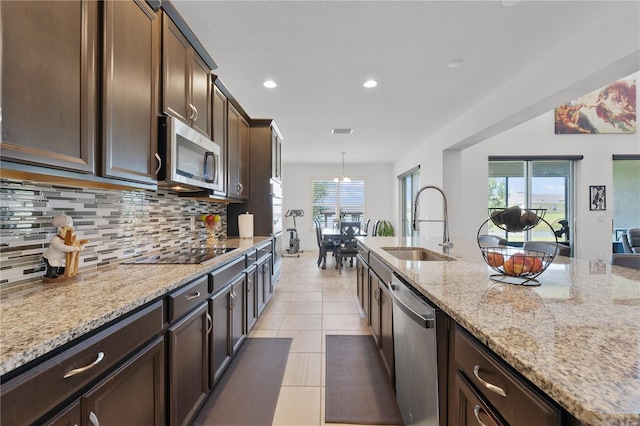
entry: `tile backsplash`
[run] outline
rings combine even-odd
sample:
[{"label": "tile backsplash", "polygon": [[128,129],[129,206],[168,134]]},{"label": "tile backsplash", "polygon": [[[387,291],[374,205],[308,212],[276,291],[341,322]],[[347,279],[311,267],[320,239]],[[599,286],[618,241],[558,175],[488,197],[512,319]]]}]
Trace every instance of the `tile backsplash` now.
[{"label": "tile backsplash", "polygon": [[[221,236],[226,235],[227,224],[226,205],[182,197],[169,191],[123,190],[93,189],[0,179],[0,289],[31,282],[39,281],[45,272],[45,266],[41,256],[50,241],[57,234],[57,229],[51,223],[52,218],[60,214],[65,214],[73,218],[75,232],[79,239],[91,240],[80,253],[80,271],[121,261],[142,253],[166,250],[203,243],[208,237],[200,218],[204,214],[220,214],[222,221]],[[191,217],[195,217],[196,231],[191,230]]]}]

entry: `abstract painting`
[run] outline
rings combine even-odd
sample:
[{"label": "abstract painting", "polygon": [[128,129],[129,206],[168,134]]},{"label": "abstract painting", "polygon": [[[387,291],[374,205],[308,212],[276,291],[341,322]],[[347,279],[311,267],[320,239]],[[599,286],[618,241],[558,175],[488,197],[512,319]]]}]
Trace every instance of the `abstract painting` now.
[{"label": "abstract painting", "polygon": [[637,128],[636,103],[636,80],[632,78],[625,78],[561,106],[555,108],[555,134],[564,134],[628,133],[636,133]]}]

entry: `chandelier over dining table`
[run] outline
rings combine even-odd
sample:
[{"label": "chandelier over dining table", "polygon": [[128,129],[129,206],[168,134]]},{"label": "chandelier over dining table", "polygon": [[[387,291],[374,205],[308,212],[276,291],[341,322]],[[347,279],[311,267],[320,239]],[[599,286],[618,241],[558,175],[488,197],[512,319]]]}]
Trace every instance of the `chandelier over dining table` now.
[{"label": "chandelier over dining table", "polygon": [[351,182],[351,179],[346,175],[345,171],[344,160],[346,152],[342,152],[342,177],[336,176],[333,180],[333,182]]}]

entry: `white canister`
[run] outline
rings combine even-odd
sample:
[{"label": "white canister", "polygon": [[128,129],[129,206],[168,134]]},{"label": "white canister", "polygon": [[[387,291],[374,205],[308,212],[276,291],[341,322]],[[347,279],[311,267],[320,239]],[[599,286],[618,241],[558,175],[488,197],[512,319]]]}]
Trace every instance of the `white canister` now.
[{"label": "white canister", "polygon": [[253,214],[247,213],[238,215],[238,225],[240,238],[253,238],[253,229],[254,225],[253,218]]}]

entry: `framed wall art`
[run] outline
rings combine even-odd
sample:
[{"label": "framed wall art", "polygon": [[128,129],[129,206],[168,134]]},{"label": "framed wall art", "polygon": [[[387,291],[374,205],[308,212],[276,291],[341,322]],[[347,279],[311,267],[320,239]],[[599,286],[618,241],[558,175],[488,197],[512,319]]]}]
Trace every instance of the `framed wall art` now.
[{"label": "framed wall art", "polygon": [[602,211],[606,210],[606,187],[603,185],[596,185],[594,186],[590,186],[589,188],[590,206],[590,210]]},{"label": "framed wall art", "polygon": [[637,132],[636,89],[637,84],[635,79],[627,77],[563,105],[559,106],[555,109],[555,134],[595,134],[610,133],[631,134]]}]

